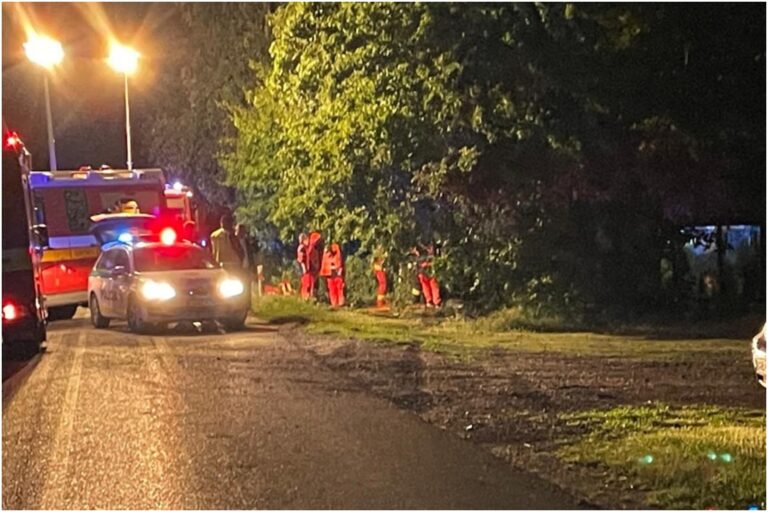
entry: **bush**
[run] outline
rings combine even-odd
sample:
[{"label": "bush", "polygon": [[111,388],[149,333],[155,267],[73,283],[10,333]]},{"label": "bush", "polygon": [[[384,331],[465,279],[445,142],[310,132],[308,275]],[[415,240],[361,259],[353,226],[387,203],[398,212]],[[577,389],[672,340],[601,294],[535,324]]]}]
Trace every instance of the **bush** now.
[{"label": "bush", "polygon": [[349,305],[353,307],[360,307],[369,306],[375,304],[376,292],[376,280],[371,268],[371,263],[367,258],[363,258],[356,256],[348,256],[345,262],[346,271],[345,278],[345,290],[346,300]]}]

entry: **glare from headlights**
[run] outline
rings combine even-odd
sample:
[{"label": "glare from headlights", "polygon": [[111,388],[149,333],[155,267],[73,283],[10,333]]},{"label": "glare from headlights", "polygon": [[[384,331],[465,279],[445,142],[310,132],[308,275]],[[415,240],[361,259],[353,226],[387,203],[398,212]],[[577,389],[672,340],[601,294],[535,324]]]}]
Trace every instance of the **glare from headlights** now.
[{"label": "glare from headlights", "polygon": [[228,278],[223,280],[219,283],[218,289],[220,294],[223,298],[228,298],[240,295],[244,292],[244,286],[242,282],[238,279],[232,278]]},{"label": "glare from headlights", "polygon": [[176,293],[173,287],[167,283],[160,283],[153,281],[146,281],[141,288],[141,292],[145,299],[163,301],[168,300],[175,297]]}]

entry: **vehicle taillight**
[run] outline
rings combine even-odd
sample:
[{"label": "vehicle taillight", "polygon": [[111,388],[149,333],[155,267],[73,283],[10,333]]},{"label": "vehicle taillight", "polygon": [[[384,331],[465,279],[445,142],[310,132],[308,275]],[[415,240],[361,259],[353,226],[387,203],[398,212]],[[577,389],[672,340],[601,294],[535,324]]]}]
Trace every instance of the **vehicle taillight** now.
[{"label": "vehicle taillight", "polygon": [[4,320],[11,321],[17,319],[19,316],[19,312],[18,307],[10,303],[3,306],[2,311],[2,319]]}]

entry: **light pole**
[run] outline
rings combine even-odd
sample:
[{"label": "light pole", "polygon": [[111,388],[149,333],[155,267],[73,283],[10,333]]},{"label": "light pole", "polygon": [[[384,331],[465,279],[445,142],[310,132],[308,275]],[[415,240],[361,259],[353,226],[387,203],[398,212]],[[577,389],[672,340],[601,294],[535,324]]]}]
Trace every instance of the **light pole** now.
[{"label": "light pole", "polygon": [[61,62],[63,58],[63,50],[60,43],[46,36],[39,35],[35,34],[23,45],[27,56],[29,60],[41,66],[45,69],[44,74],[44,89],[46,109],[48,142],[49,150],[49,168],[54,171],[57,170],[57,165],[55,149],[55,140],[53,134],[53,129],[48,78],[48,71]]},{"label": "light pole", "polygon": [[127,166],[128,170],[132,170],[133,162],[132,163],[131,142],[130,115],[128,83],[128,75],[133,73],[137,67],[139,53],[129,47],[114,42],[112,45],[108,62],[113,69],[124,75],[124,93],[126,118]]}]

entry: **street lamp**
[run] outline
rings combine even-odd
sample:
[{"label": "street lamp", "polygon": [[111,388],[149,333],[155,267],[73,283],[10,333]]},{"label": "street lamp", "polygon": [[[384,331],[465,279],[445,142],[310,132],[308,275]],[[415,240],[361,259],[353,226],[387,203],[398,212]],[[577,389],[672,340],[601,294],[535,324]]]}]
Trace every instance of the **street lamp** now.
[{"label": "street lamp", "polygon": [[48,71],[61,62],[64,54],[60,43],[46,36],[34,34],[29,41],[23,45],[27,56],[31,62],[39,65],[45,69],[44,75],[44,87],[46,110],[49,153],[49,165],[51,170],[57,170],[57,165],[53,132],[52,119],[48,79]]},{"label": "street lamp", "polygon": [[127,158],[127,166],[128,170],[132,170],[131,136],[130,125],[129,95],[128,90],[128,75],[132,74],[137,68],[139,53],[131,48],[118,43],[113,43],[110,52],[108,60],[109,65],[116,71],[124,75],[124,94],[125,100],[126,122]]}]

